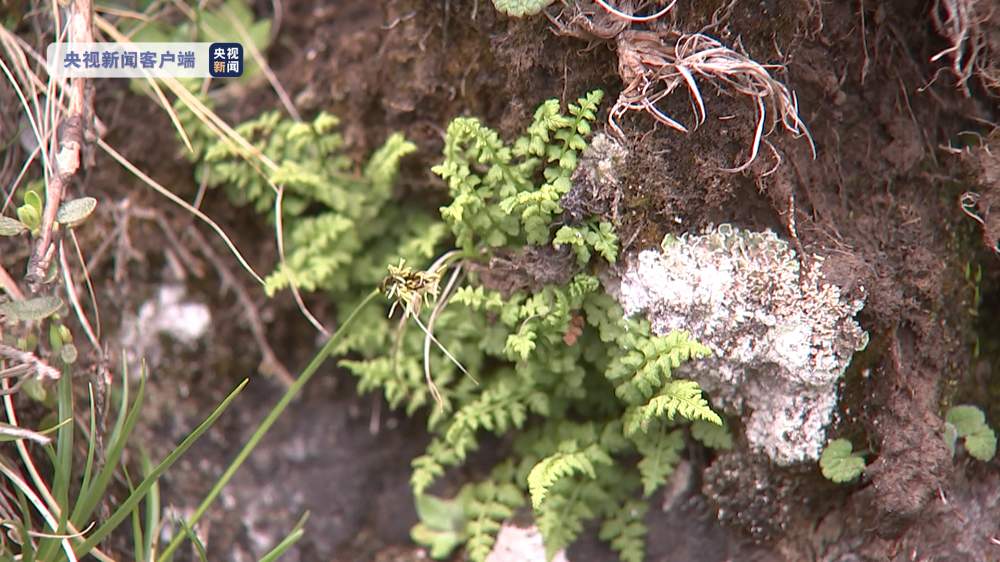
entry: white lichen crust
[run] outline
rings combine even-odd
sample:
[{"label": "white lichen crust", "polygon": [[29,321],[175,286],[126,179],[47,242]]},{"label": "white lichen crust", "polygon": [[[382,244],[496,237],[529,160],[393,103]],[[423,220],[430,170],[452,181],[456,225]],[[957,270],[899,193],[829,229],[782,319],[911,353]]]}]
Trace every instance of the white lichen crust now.
[{"label": "white lichen crust", "polygon": [[646,250],[625,261],[618,287],[611,288],[629,316],[644,311],[657,335],[681,328],[714,351],[712,358],[687,364],[678,375],[697,380],[717,407],[743,418],[748,443],[781,465],[818,460],[825,441],[825,431],[837,401],[837,380],[843,375],[855,351],[866,346],[868,336],[853,318],[864,305],[864,296],[847,301],[838,287],[825,281],[820,272],[821,256],[811,256],[809,268],[802,268],[794,250],[771,231],[753,232],[722,225],[700,234],[666,238],[660,251]]}]

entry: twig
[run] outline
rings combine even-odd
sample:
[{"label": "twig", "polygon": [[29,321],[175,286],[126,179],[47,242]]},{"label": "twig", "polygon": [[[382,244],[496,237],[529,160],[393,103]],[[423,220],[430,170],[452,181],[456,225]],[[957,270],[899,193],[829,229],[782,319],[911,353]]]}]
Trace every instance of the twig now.
[{"label": "twig", "polygon": [[[0,344],[0,356],[1,356],[18,363],[30,366],[40,379],[58,380],[61,375],[60,371],[52,367],[32,353],[20,350],[14,347],[4,344]],[[3,393],[12,392],[12,389],[8,389]]]},{"label": "twig", "polygon": [[15,300],[23,300],[24,296],[18,285],[5,269],[1,263],[0,265],[0,286]]},{"label": "twig", "polygon": [[295,382],[295,378],[277,357],[267,340],[266,333],[256,305],[246,290],[239,282],[236,277],[223,262],[202,234],[195,229],[189,229],[187,233],[194,239],[200,251],[213,266],[220,278],[223,289],[231,290],[240,304],[244,317],[248,324],[252,335],[262,356],[260,370],[264,373],[276,376],[282,384],[289,387]]},{"label": "twig", "polygon": [[[72,78],[67,115],[57,136],[58,150],[49,164],[55,172],[46,186],[46,199],[41,221],[41,231],[28,264],[26,278],[31,292],[37,292],[40,288],[55,252],[53,241],[53,230],[57,213],[65,194],[67,185],[80,167],[80,158],[87,121],[93,114],[87,80],[83,78]],[[93,41],[91,0],[72,0],[68,25],[70,43],[88,43]]]}]

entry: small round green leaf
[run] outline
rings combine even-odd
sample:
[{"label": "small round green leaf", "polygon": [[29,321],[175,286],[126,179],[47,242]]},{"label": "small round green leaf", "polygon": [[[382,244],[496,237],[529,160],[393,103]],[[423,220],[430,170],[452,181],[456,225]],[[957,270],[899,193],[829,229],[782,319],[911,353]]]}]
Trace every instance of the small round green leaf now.
[{"label": "small round green leaf", "polygon": [[820,465],[822,473],[826,478],[836,483],[842,483],[850,481],[856,478],[864,471],[865,461],[859,453],[852,452],[852,445],[848,439],[836,439],[829,442],[823,451],[820,460]]},{"label": "small round green leaf", "polygon": [[972,457],[984,462],[988,462],[995,456],[997,448],[997,437],[991,428],[987,427],[981,431],[970,435],[965,438],[965,445],[967,450]]},{"label": "small round green leaf", "polygon": [[28,205],[23,205],[17,208],[16,213],[20,222],[26,226],[29,229],[33,231],[40,227],[40,212],[32,206]]},{"label": "small round green leaf", "polygon": [[64,202],[58,211],[56,218],[58,223],[68,226],[75,226],[83,222],[95,209],[97,205],[97,200],[92,197],[84,197]]},{"label": "small round green leaf", "polygon": [[990,460],[996,455],[997,441],[996,433],[986,424],[985,414],[980,408],[970,405],[960,405],[950,408],[946,414],[946,427],[953,426],[957,432],[957,436],[964,439],[965,448],[972,457],[985,462]]},{"label": "small round green leaf", "polygon": [[976,432],[986,425],[984,412],[976,406],[968,405],[960,405],[950,408],[946,414],[946,422],[954,425],[960,437],[964,437],[972,434]]},{"label": "small round green leaf", "polygon": [[25,300],[15,301],[11,301],[0,304],[0,316],[19,322],[42,320],[57,312],[63,303],[58,297],[52,296],[44,296]]},{"label": "small round green leaf", "polygon": [[40,214],[43,208],[43,203],[41,197],[38,192],[32,190],[26,192],[23,199],[24,205],[30,207],[34,209]]},{"label": "small round green leaf", "polygon": [[0,216],[0,236],[16,236],[28,230],[27,226],[19,220],[10,217]]}]

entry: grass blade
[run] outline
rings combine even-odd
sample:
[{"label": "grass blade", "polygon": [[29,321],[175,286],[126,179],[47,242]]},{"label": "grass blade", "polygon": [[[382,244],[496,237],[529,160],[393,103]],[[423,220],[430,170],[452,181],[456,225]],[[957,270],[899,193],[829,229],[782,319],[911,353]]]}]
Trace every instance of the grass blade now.
[{"label": "grass blade", "polygon": [[[187,525],[193,527],[207,511],[226,485],[278,418],[333,351],[346,334],[361,310],[380,294],[374,289],[348,316],[305,368],[295,382],[285,393],[260,424],[257,429],[209,492],[194,514],[187,520]],[[171,541],[160,557],[160,562],[167,562],[183,540],[183,535],[178,534]]]},{"label": "grass blade", "polygon": [[304,529],[298,529],[289,534],[284,540],[271,551],[261,558],[259,562],[272,562],[276,560],[285,553],[285,551],[299,541],[304,535]]},{"label": "grass blade", "polygon": [[[60,427],[57,432],[52,493],[58,507],[58,514],[53,510],[58,522],[54,535],[61,535],[66,532],[69,510],[69,490],[73,464],[73,446],[75,430],[71,368],[65,364],[58,385],[58,416]],[[55,538],[45,538],[39,542],[38,557],[43,560],[51,560],[62,540]]]},{"label": "grass blade", "polygon": [[[143,548],[144,559],[152,562],[155,558],[153,553],[156,545],[156,538],[159,534],[160,524],[160,499],[159,482],[156,480],[151,488],[146,499],[146,521],[145,525],[146,533]],[[142,460],[143,474],[148,476],[153,469],[151,461],[144,450],[142,453]]]},{"label": "grass blade", "polygon": [[143,400],[146,377],[144,366],[141,373],[139,388],[131,408],[127,407],[127,393],[128,383],[126,370],[123,366],[123,394],[117,421],[109,441],[108,451],[103,466],[92,483],[87,490],[81,492],[80,497],[74,507],[70,520],[76,528],[85,528],[87,522],[105,493],[114,473],[117,469],[122,455],[128,440],[138,420]]},{"label": "grass blade", "polygon": [[175,462],[208,430],[246,386],[249,380],[245,380],[235,388],[209,416],[153,469],[130,495],[120,504],[115,512],[82,543],[77,546],[76,552],[85,553],[94,547],[109,534],[130,514],[132,509],[137,505],[154,485],[162,474]]}]

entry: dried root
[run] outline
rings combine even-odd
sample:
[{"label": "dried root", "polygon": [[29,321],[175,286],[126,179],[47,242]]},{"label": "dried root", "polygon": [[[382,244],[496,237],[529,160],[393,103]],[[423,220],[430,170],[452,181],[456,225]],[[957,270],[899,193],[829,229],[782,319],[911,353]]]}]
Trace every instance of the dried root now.
[{"label": "dried root", "polygon": [[937,0],[931,14],[933,23],[940,34],[950,42],[950,46],[930,59],[936,61],[948,56],[951,60],[951,69],[965,95],[970,96],[968,81],[975,75],[981,79],[985,88],[995,94],[1000,94],[1000,63],[992,61],[990,55],[1000,56],[1000,53],[994,53],[988,39],[994,13],[997,8],[979,0]]},{"label": "dried root", "polygon": [[[756,126],[749,157],[745,163],[726,171],[738,172],[749,168],[755,160],[765,137],[779,125],[796,137],[805,136],[815,155],[815,148],[808,130],[799,115],[795,94],[770,74],[780,65],[764,65],[702,33],[685,34],[660,24],[657,28],[645,30],[632,28],[632,23],[650,21],[630,15],[646,8],[646,3],[635,5],[627,1],[621,8],[610,10],[600,0],[597,5],[576,4],[555,15],[549,14],[555,33],[590,40],[616,40],[619,61],[619,74],[625,87],[609,114],[608,127],[622,141],[626,137],[618,121],[629,111],[644,111],[661,123],[685,134],[691,129],[657,107],[659,102],[679,89],[687,90],[694,115],[693,130],[706,121],[707,111],[699,80],[715,85],[719,92],[747,97],[754,102],[756,116]],[[673,3],[653,14],[659,17],[672,7]],[[769,108],[772,114],[770,127],[766,130]]]},{"label": "dried root", "polygon": [[[628,111],[645,111],[660,123],[684,133],[689,131],[688,127],[659,109],[657,104],[679,88],[687,89],[694,116],[693,129],[706,121],[707,113],[698,78],[713,84],[722,92],[745,96],[753,100],[756,108],[756,127],[749,158],[744,164],[726,171],[737,172],[747,169],[757,157],[763,138],[779,124],[796,137],[805,136],[815,152],[811,137],[799,115],[796,96],[785,85],[771,76],[770,71],[776,65],[763,65],[703,34],[683,34],[672,31],[627,31],[618,36],[619,72],[626,86],[609,115],[609,125],[617,136],[625,137],[617,121]],[[769,105],[775,113],[770,129],[765,133]]]}]

